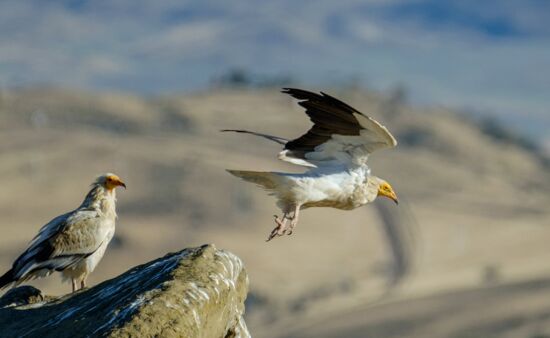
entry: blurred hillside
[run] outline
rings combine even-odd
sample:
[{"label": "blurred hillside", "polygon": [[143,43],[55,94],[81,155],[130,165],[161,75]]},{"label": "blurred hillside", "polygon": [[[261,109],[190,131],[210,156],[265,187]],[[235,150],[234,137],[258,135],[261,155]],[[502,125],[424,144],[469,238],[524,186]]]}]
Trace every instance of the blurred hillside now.
[{"label": "blurred hillside", "polygon": [[[181,96],[141,97],[107,93],[94,93],[45,88],[0,91],[0,173],[0,268],[4,271],[42,225],[55,216],[79,205],[95,175],[112,170],[124,179],[129,189],[118,193],[119,220],[116,237],[104,259],[89,281],[94,284],[168,251],[209,242],[230,250],[244,259],[252,283],[247,312],[250,331],[257,337],[282,337],[293,328],[376,302],[401,302],[458,289],[482,287],[548,276],[550,229],[550,171],[541,156],[520,138],[440,108],[410,107],[399,93],[382,94],[357,89],[325,90],[378,119],[392,131],[400,143],[396,150],[377,153],[369,160],[375,174],[391,182],[403,202],[397,207],[385,200],[350,212],[327,209],[306,210],[294,235],[265,243],[265,238],[274,225],[272,215],[278,212],[271,198],[250,184],[245,184],[225,173],[223,169],[302,170],[276,160],[277,145],[245,135],[218,133],[223,128],[250,129],[292,138],[309,129],[309,122],[300,107],[276,88],[254,89],[220,89]],[[57,276],[34,283],[51,292],[66,293],[70,285],[61,285]]]}]

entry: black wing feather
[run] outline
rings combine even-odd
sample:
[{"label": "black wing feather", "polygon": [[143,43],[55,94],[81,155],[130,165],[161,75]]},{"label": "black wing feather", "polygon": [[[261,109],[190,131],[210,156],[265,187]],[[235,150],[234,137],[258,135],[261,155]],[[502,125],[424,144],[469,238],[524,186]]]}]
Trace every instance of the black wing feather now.
[{"label": "black wing feather", "polygon": [[306,113],[314,124],[310,130],[305,134],[296,139],[290,141],[285,145],[285,149],[304,153],[312,151],[319,145],[329,140],[333,134],[344,135],[359,135],[363,128],[353,114],[362,114],[354,108],[339,100],[323,92],[319,94],[299,89],[291,88],[284,88],[282,92],[288,94],[297,99],[302,101],[298,104],[306,109]]}]

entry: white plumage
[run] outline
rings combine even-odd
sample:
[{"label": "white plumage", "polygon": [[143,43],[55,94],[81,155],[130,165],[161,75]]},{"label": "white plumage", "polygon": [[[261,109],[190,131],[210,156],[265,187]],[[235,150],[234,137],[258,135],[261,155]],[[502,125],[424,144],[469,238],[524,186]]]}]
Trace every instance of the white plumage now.
[{"label": "white plumage", "polygon": [[346,210],[350,210],[371,202],[380,194],[397,201],[397,197],[389,183],[371,174],[367,161],[371,153],[379,149],[396,147],[397,142],[387,129],[376,121],[344,103],[324,93],[318,94],[298,89],[286,88],[283,92],[297,98],[314,125],[307,133],[296,139],[289,141],[280,137],[242,130],[223,130],[251,134],[263,137],[283,145],[285,149],[277,155],[280,160],[311,168],[304,173],[298,174],[275,172],[264,172],[228,170],[231,174],[258,185],[267,190],[276,197],[278,206],[283,212],[282,218],[274,217],[277,225],[268,238],[269,242],[273,237],[291,233],[297,223],[300,210],[311,207],[331,207]]}]

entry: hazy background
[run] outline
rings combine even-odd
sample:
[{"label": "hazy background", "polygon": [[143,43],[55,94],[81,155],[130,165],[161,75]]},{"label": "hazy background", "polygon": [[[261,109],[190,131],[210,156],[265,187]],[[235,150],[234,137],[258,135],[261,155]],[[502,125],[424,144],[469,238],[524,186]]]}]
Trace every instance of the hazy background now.
[{"label": "hazy background", "polygon": [[[239,254],[247,266],[251,284],[246,318],[254,337],[550,337],[550,249],[550,159],[550,43],[549,2],[543,1],[286,1],[13,1],[0,1],[0,243],[0,269],[5,271],[44,222],[79,205],[95,175],[113,170],[126,181],[129,190],[120,192],[118,234],[90,282],[95,284],[166,252],[210,242]],[[402,201],[398,208],[385,200],[350,212],[327,209],[307,210],[293,236],[263,242],[273,225],[274,203],[265,193],[226,174],[223,169],[301,170],[276,160],[277,145],[243,136],[218,133],[221,128],[248,128],[292,138],[310,128],[307,118],[293,100],[277,92],[285,85],[329,92],[384,123],[401,143],[396,150],[379,152],[370,159],[374,172],[392,183]],[[71,289],[54,277],[35,283],[48,293],[61,294]]]},{"label": "hazy background", "polygon": [[461,109],[494,115],[542,139],[547,137],[547,127],[550,122],[550,26],[547,19],[550,12],[550,2],[538,0],[439,1],[391,0],[294,1],[286,0],[265,2],[248,0],[224,1],[184,1],[170,0],[148,1],[119,0],[113,1],[31,1],[5,0],[0,3],[0,85],[10,87],[41,83],[90,89],[128,91],[146,94],[187,91],[206,88],[212,79],[233,68],[242,68],[260,76],[287,76],[308,85],[332,86],[353,81],[381,90],[400,84],[410,88],[412,98],[421,103],[450,105]]}]

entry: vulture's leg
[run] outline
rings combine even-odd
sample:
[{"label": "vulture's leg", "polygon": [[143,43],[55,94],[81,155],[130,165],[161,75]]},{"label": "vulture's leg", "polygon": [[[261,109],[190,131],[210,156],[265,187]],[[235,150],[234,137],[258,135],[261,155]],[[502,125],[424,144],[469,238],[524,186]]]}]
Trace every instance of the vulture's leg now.
[{"label": "vulture's leg", "polygon": [[74,293],[77,289],[77,281],[73,278],[71,278],[72,286],[72,292]]},{"label": "vulture's leg", "polygon": [[298,222],[299,214],[301,205],[296,205],[291,218],[290,219],[290,226],[287,232],[287,235],[291,235]]}]

